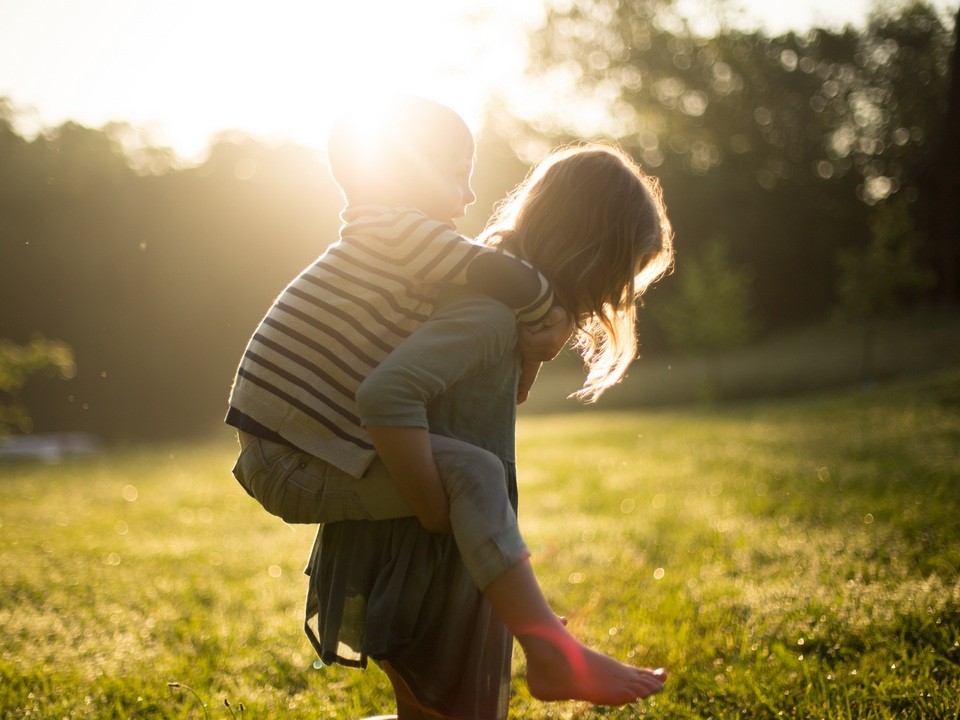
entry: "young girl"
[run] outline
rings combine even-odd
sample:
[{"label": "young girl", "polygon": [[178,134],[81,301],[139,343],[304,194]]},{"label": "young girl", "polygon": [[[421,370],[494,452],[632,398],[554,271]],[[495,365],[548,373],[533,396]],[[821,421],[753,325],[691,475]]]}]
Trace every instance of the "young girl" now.
[{"label": "young girl", "polygon": [[[496,214],[482,239],[530,262],[548,278],[556,298],[575,318],[577,342],[589,371],[580,396],[592,401],[621,379],[636,353],[635,302],[648,286],[666,271],[672,261],[672,235],[657,183],[622,152],[608,145],[593,144],[556,153],[540,164]],[[468,683],[474,697],[464,699],[463,678],[475,678],[476,668],[462,666],[463,657],[472,656],[477,633],[464,633],[463,624],[489,623],[475,602],[467,602],[447,546],[438,556],[410,536],[419,532],[403,521],[333,523],[321,529],[309,571],[313,580],[308,598],[308,632],[325,662],[363,664],[370,655],[386,668],[408,717],[416,717],[414,706],[427,707],[445,717],[493,717],[475,709],[502,701],[502,682]],[[516,381],[516,328],[494,303],[446,306],[398,347],[366,378],[358,393],[359,414],[393,480],[401,487],[429,487],[437,472],[430,458],[427,426],[495,451],[507,467],[508,490],[514,483],[512,437],[514,409],[490,373],[491,369]],[[544,600],[528,560],[523,559],[490,582],[483,591],[497,613],[518,638],[527,660],[527,681],[533,696],[543,700],[581,699],[600,704],[623,704],[662,689],[665,673],[631,667],[584,647],[568,633]],[[446,583],[450,605],[423,595],[423,588]],[[484,378],[479,393],[467,390],[476,378]],[[458,648],[451,635],[472,638]],[[490,662],[491,653],[481,652],[479,662]],[[459,668],[453,677],[444,670]]]}]

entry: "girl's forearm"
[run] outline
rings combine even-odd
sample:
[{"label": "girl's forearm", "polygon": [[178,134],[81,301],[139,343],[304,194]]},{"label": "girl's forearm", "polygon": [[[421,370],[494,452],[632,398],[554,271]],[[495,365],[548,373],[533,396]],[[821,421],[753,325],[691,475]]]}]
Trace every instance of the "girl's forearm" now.
[{"label": "girl's forearm", "polygon": [[425,428],[404,426],[368,425],[366,428],[383,463],[403,496],[425,528],[434,532],[450,532],[449,502],[441,481],[434,459],[429,437],[429,431]]}]

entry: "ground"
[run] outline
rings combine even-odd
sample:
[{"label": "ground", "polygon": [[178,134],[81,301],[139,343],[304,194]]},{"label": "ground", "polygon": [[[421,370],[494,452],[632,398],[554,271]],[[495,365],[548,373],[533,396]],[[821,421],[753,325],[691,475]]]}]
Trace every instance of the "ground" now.
[{"label": "ground", "polygon": [[[571,703],[548,707],[531,700],[524,690],[522,658],[517,655],[511,715],[520,718],[957,718],[960,704],[960,370],[944,371],[800,398],[691,409],[527,416],[519,424],[521,523],[547,594],[577,634],[606,652],[642,665],[666,666],[672,674],[664,694],[649,703],[598,711]],[[303,567],[314,535],[311,527],[290,528],[261,512],[229,476],[234,448],[227,436],[177,446],[113,447],[101,455],[54,463],[5,461],[0,466],[0,716],[6,718],[355,718],[391,710],[386,680],[377,670],[319,669],[302,629]]]}]

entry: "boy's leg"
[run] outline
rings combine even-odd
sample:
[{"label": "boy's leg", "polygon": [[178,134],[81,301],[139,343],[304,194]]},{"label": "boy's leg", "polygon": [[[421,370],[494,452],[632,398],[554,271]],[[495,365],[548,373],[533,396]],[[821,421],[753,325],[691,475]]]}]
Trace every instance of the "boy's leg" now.
[{"label": "boy's leg", "polygon": [[[468,571],[481,589],[509,568],[530,556],[520,534],[516,516],[508,496],[504,465],[496,455],[474,445],[447,437],[431,434],[430,439],[433,456],[450,503],[450,518],[454,536]],[[331,468],[327,469],[323,481],[325,493],[333,493],[338,496],[350,494],[368,519],[380,520],[412,516],[414,513],[377,457],[363,478],[357,479]],[[348,518],[334,518],[327,516],[322,523]]]},{"label": "boy's leg", "polygon": [[[431,445],[444,488],[449,497],[451,521],[458,546],[468,570],[495,610],[520,643],[527,660],[527,680],[532,694],[542,700],[551,701],[572,699],[614,705],[629,703],[661,691],[667,678],[664,672],[630,666],[584,646],[571,635],[547,603],[528,559],[528,553],[519,533],[515,514],[509,501],[503,464],[495,455],[475,446],[449,438],[431,435]],[[390,498],[389,491],[380,498]]]},{"label": "boy's leg", "polygon": [[[233,473],[244,488],[270,512],[291,523],[321,523],[360,519],[379,520],[408,517],[414,514],[378,457],[365,475],[358,479],[321,460],[295,448],[251,436],[242,450]],[[431,447],[450,506],[450,517],[454,535],[468,571],[481,589],[505,571],[530,555],[520,535],[516,516],[508,498],[504,465],[497,456],[474,445],[439,435],[430,435]]]},{"label": "boy's leg", "polygon": [[[379,476],[376,468],[367,476],[359,480],[324,461],[294,447],[243,434],[241,438],[241,451],[233,471],[241,486],[268,511],[289,523],[321,523],[365,519],[385,519],[413,514],[380,464]],[[366,506],[384,511],[381,516],[374,516]]]},{"label": "boy's leg", "polygon": [[449,501],[451,526],[465,566],[481,590],[509,568],[529,557],[529,553],[520,533],[516,514],[510,502],[507,490],[506,472],[502,461],[494,454],[471,444],[443,436],[431,435],[430,439],[434,457]]},{"label": "boy's leg", "polygon": [[575,699],[601,704],[625,704],[661,691],[666,679],[666,673],[626,665],[584,646],[566,630],[564,621],[556,616],[545,599],[528,559],[529,554],[520,536],[515,513],[508,499],[504,465],[495,455],[475,446],[449,438],[431,435],[431,445],[444,488],[449,496],[451,521],[458,546],[468,570],[508,628],[517,636],[527,660],[527,679],[532,695],[547,701]]},{"label": "boy's leg", "polygon": [[[666,673],[628,666],[582,645],[569,633],[547,603],[535,577],[508,498],[503,464],[495,455],[470,444],[439,436],[431,436],[432,449],[450,504],[451,519],[456,540],[469,572],[506,625],[517,637],[527,658],[527,677],[532,695],[543,700],[579,699],[602,704],[624,704],[660,691],[666,679]],[[387,519],[414,515],[381,463],[377,461],[359,481],[306,454],[299,471],[312,473],[322,489],[333,497],[350,496],[350,502],[336,506],[355,508],[367,519]]]},{"label": "boy's leg", "polygon": [[567,631],[562,620],[555,615],[544,597],[529,561],[525,560],[508,569],[484,589],[484,594],[506,625],[517,638],[526,658],[528,687],[533,696],[543,701],[583,700],[597,704],[618,705],[630,703],[660,691],[663,687],[667,676],[663,670],[651,670],[629,666],[583,645]]}]

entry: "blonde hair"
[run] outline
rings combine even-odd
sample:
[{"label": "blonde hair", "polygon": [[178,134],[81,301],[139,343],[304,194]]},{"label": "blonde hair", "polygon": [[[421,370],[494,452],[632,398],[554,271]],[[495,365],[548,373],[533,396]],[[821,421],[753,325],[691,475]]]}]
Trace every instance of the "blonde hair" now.
[{"label": "blonde hair", "polygon": [[658,181],[645,173],[631,157],[613,144],[594,142],[555,151],[531,170],[524,182],[499,206],[480,238],[486,244],[503,247],[534,264],[550,281],[557,301],[576,318],[576,346],[588,370],[584,386],[572,396],[591,402],[620,381],[637,354],[636,303],[649,286],[669,270],[673,261],[673,235]]}]

